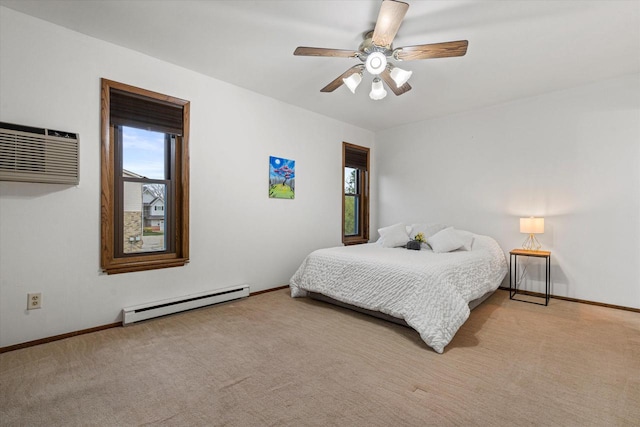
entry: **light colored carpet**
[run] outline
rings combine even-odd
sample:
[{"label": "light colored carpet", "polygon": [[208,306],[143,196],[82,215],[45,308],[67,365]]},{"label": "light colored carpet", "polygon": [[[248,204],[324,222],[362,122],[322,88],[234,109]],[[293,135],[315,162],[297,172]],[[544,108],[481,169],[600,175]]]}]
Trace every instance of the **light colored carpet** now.
[{"label": "light colored carpet", "polygon": [[287,289],[148,322],[84,335],[0,355],[0,425],[46,426],[61,425],[125,426],[130,425],[327,426],[518,425],[603,426],[640,424],[640,314],[556,300],[548,308],[509,300],[507,291],[499,291],[476,310],[441,356],[426,346],[414,330],[310,299],[290,299]]}]

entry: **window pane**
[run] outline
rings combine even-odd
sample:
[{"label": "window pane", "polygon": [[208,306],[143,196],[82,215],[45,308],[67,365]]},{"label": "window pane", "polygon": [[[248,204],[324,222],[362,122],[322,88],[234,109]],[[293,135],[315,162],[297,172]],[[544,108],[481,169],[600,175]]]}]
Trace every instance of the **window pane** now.
[{"label": "window pane", "polygon": [[144,130],[125,126],[122,128],[123,132],[123,177],[139,177],[153,179],[166,179],[165,166],[165,134],[163,133]]},{"label": "window pane", "polygon": [[123,247],[125,253],[142,252],[142,237],[142,184],[138,183],[124,182],[123,215]]},{"label": "window pane", "polygon": [[143,250],[147,252],[158,251],[164,251],[166,248],[165,236],[166,214],[165,206],[166,194],[166,185],[162,184],[144,184],[142,192],[143,208]]},{"label": "window pane", "polygon": [[137,182],[130,182],[124,181],[123,214],[123,253],[128,254],[133,253],[162,251],[166,249],[165,233],[166,213],[165,215],[166,184],[144,184]]},{"label": "window pane", "polygon": [[345,221],[344,228],[344,232],[345,236],[351,236],[359,234],[359,227],[358,220],[359,216],[358,211],[359,209],[358,196],[345,196],[345,208],[344,217]]},{"label": "window pane", "polygon": [[345,194],[354,194],[358,193],[357,188],[357,174],[358,170],[350,167],[345,167],[345,174],[344,172],[345,181],[344,186],[345,190]]}]

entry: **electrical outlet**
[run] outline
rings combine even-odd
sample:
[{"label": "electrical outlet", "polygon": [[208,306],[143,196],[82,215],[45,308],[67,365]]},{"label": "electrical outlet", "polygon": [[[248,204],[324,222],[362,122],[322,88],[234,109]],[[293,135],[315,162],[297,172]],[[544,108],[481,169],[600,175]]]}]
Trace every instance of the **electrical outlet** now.
[{"label": "electrical outlet", "polygon": [[27,309],[29,310],[36,309],[40,309],[41,307],[42,297],[41,293],[28,293],[28,304]]}]

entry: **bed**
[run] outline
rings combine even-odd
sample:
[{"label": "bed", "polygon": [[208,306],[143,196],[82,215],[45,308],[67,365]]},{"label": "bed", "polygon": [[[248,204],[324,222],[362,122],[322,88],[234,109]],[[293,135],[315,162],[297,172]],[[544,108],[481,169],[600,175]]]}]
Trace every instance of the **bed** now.
[{"label": "bed", "polygon": [[[470,307],[496,290],[506,276],[507,264],[504,252],[493,238],[447,227],[425,239],[431,246],[423,243],[420,250],[409,250],[404,247],[397,247],[399,242],[405,239],[384,241],[384,236],[376,243],[320,249],[308,255],[290,280],[291,297],[314,296],[329,301],[390,317],[415,329],[425,343],[438,353],[442,353],[457,331],[470,315]],[[438,235],[445,233],[445,229],[453,241],[458,235],[466,244],[452,250],[446,250],[452,245],[435,245]],[[414,238],[407,227],[407,240]]]}]

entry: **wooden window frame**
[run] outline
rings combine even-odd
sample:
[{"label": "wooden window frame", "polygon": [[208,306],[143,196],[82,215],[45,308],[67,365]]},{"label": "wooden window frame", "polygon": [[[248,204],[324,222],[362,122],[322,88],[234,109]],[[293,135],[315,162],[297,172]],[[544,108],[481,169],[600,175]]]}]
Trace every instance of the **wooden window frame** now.
[{"label": "wooden window frame", "polygon": [[[343,142],[342,169],[342,183],[341,187],[342,201],[342,241],[344,245],[348,245],[368,243],[369,239],[369,198],[370,154],[370,148]],[[359,233],[356,235],[345,236],[345,191],[344,187],[345,179],[345,167],[354,167],[362,172],[357,182],[360,198],[358,217],[358,222],[360,226]],[[366,169],[362,169],[361,165],[352,165],[347,159],[349,151],[353,152],[357,152],[361,155],[366,155]]]},{"label": "wooden window frame", "polygon": [[[101,79],[101,268],[108,274],[112,274],[182,266],[189,262],[189,115],[190,105],[188,101],[105,79]],[[166,251],[152,252],[129,254],[118,253],[116,242],[119,236],[116,209],[121,206],[116,197],[116,172],[122,168],[116,166],[116,162],[121,160],[115,143],[115,127],[111,120],[110,94],[112,89],[134,96],[141,97],[182,108],[182,130],[181,135],[176,136],[175,149],[172,153],[175,170],[171,171],[171,180],[174,186],[172,203],[164,205],[167,215],[173,215],[173,226],[171,231],[167,232],[168,239]]]}]

